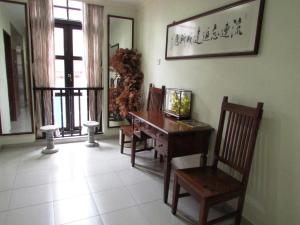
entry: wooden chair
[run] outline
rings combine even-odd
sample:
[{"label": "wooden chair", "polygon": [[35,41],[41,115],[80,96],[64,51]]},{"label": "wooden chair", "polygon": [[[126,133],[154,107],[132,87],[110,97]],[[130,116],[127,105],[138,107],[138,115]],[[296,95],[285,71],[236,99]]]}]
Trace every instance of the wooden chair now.
[{"label": "wooden chair", "polygon": [[[163,106],[165,91],[165,86],[162,86],[162,88],[156,88],[150,83],[149,87],[148,98],[146,106],[146,110],[149,111],[161,111]],[[124,144],[126,143],[130,143],[132,142],[132,138],[134,134],[133,126],[131,125],[124,125],[126,126],[121,126],[120,131],[121,129],[121,154],[125,153],[124,152]],[[150,150],[153,148],[147,148],[147,139],[151,137],[147,137],[143,136],[144,137],[138,141],[143,141],[144,143],[144,148],[138,151],[146,150]],[[130,137],[131,141],[125,141],[125,136]],[[157,158],[157,153],[155,150],[155,158]]]},{"label": "wooden chair", "polygon": [[[199,201],[201,206],[199,220],[199,225],[209,225],[217,223],[229,218],[235,217],[235,225],[240,225],[248,180],[254,151],[257,134],[263,111],[263,103],[258,103],[256,108],[239,105],[228,102],[228,97],[224,97],[221,112],[214,153],[215,157],[213,166],[207,167],[195,168],[176,170],[174,180],[174,187],[172,207],[172,213],[176,215],[178,198],[192,195]],[[231,213],[213,220],[207,221],[209,209],[211,206],[237,198],[238,198],[237,210]],[[227,167],[239,174],[240,179],[235,178],[219,168],[218,167],[219,162],[223,164],[223,167]],[[183,187],[188,193],[180,194],[180,187]]]}]

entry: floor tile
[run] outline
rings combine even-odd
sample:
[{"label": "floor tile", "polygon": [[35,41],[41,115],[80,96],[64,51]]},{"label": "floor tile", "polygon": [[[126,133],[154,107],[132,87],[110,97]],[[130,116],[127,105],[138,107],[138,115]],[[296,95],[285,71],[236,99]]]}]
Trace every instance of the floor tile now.
[{"label": "floor tile", "polygon": [[156,200],[164,198],[163,197],[163,187],[162,183],[160,183],[154,180],[149,180],[130,186],[128,186],[128,188],[133,197],[136,201],[139,204]]},{"label": "floor tile", "polygon": [[104,225],[104,224],[100,216],[96,217],[94,217],[87,219],[82,220],[71,223],[65,224],[68,225]]},{"label": "floor tile", "polygon": [[112,170],[117,172],[118,171],[122,171],[127,170],[132,168],[130,161],[130,158],[125,156],[126,157],[124,157],[120,159],[109,160],[107,161],[108,165],[112,168]]},{"label": "floor tile", "polygon": [[141,182],[146,181],[151,179],[151,176],[148,174],[137,169],[134,168],[129,170],[117,172],[122,181],[125,185],[131,185],[136,184]]},{"label": "floor tile", "polygon": [[122,187],[123,188],[119,188],[96,193],[93,194],[96,203],[100,214],[111,212],[117,210],[136,205],[136,203],[133,198],[129,192],[126,188]]},{"label": "floor tile", "polygon": [[54,202],[54,209],[55,221],[56,225],[57,225],[74,222],[76,221],[85,219],[99,215],[96,207],[91,196],[87,195],[86,196],[82,196],[73,198],[70,198]]},{"label": "floor tile", "polygon": [[112,172],[113,172],[113,168],[105,161],[95,161],[88,163],[84,168],[84,172],[86,176],[90,176],[94,175],[107,173]]},{"label": "floor tile", "polygon": [[153,202],[141,205],[140,207],[143,213],[146,217],[152,224],[159,225],[173,225],[186,224],[186,223],[171,213],[171,208],[165,204],[162,200],[158,200]]},{"label": "floor tile", "polygon": [[47,170],[51,171],[54,170],[57,166],[54,160],[51,160],[52,155],[45,155],[41,153],[41,149],[38,149],[31,154],[34,154],[27,157],[21,162],[19,167],[18,170],[20,172],[33,172]]},{"label": "floor tile", "polygon": [[10,207],[10,209],[14,209],[23,207],[28,206],[30,206],[38,204],[45,203],[53,201],[53,197],[51,187],[51,185],[40,185],[42,186],[37,186],[26,188],[24,188],[13,190],[11,198]]},{"label": "floor tile", "polygon": [[84,172],[80,164],[76,164],[70,163],[72,164],[68,164],[68,166],[61,167],[57,167],[56,169],[52,171],[52,181],[54,182],[65,181],[70,180],[68,181],[79,179],[81,179],[85,177]]},{"label": "floor tile", "polygon": [[14,182],[15,178],[15,174],[13,173],[7,173],[3,174],[0,174],[0,191],[4,191],[12,189],[13,187]]},{"label": "floor tile", "polygon": [[15,181],[14,188],[28,187],[38,185],[47,184],[51,182],[52,180],[52,174],[47,170],[42,170],[44,171],[27,172],[23,172],[17,173]]},{"label": "floor tile", "polygon": [[104,214],[102,217],[104,222],[104,225],[134,225],[132,224],[139,225],[151,225],[151,224],[142,213],[140,209],[137,207],[131,207],[133,208],[129,208],[122,210],[116,211],[108,214]]},{"label": "floor tile", "polygon": [[53,199],[56,200],[61,200],[66,198],[75,197],[77,196],[89,194],[89,189],[87,183],[85,179],[81,179],[77,180],[68,180],[54,183],[50,186],[52,186],[53,194]]},{"label": "floor tile", "polygon": [[3,158],[0,162],[0,175],[3,174],[11,173],[12,174],[16,174],[19,164],[18,161],[11,160],[9,161],[3,161]]},{"label": "floor tile", "polygon": [[3,191],[5,192],[0,192],[0,211],[3,211],[8,209],[9,208],[9,204],[11,193],[11,191]]},{"label": "floor tile", "polygon": [[5,221],[5,225],[54,225],[54,224],[53,206],[51,202],[50,204],[47,204],[39,205],[31,207],[27,207],[11,211],[8,212]]},{"label": "floor tile", "polygon": [[87,177],[87,180],[92,192],[97,192],[105,190],[119,187],[123,186],[123,184],[120,178],[114,173],[108,173],[106,174],[101,174],[93,176]]},{"label": "floor tile", "polygon": [[178,210],[181,214],[190,219],[194,221],[198,221],[199,215],[200,206],[198,202],[192,197],[188,197],[184,198],[180,198],[178,202]]},{"label": "floor tile", "polygon": [[6,218],[7,212],[0,212],[0,225],[4,225],[5,219]]}]

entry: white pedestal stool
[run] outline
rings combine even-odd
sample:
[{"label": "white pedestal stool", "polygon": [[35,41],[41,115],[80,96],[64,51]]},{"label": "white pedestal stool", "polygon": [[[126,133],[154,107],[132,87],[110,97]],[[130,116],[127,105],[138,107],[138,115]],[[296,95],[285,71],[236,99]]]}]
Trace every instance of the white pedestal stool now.
[{"label": "white pedestal stool", "polygon": [[41,131],[46,133],[46,136],[47,146],[43,148],[42,153],[47,154],[52,154],[58,152],[58,148],[55,147],[54,140],[54,132],[59,129],[57,126],[53,125],[45,125],[47,126],[42,126],[40,129]]},{"label": "white pedestal stool", "polygon": [[91,147],[95,147],[100,145],[95,141],[94,132],[95,134],[95,127],[99,126],[99,122],[93,121],[88,121],[83,124],[83,125],[87,127],[88,129],[88,140],[86,146]]}]

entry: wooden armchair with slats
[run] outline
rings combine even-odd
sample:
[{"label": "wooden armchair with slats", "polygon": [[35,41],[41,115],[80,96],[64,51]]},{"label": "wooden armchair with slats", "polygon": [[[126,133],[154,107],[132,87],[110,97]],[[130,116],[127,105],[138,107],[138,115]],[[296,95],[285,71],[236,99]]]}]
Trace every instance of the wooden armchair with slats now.
[{"label": "wooden armchair with slats", "polygon": [[[213,166],[199,168],[195,168],[176,170],[174,180],[174,187],[172,207],[172,213],[176,215],[178,198],[191,195],[199,201],[201,206],[200,210],[199,221],[199,225],[209,225],[218,223],[226,219],[235,218],[235,225],[240,225],[247,186],[259,126],[263,112],[263,103],[258,103],[256,108],[239,105],[228,102],[228,97],[224,97],[222,105],[221,112],[214,153],[215,158]],[[233,212],[207,222],[208,216],[209,208],[217,204],[238,198],[237,210]],[[220,163],[239,174],[239,179],[220,169]],[[184,188],[189,193],[184,193],[180,194],[180,187]]]}]

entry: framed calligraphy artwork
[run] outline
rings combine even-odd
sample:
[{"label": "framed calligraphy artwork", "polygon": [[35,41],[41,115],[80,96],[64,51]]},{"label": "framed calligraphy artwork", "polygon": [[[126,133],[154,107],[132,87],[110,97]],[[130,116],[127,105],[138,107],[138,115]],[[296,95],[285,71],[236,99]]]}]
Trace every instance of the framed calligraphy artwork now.
[{"label": "framed calligraphy artwork", "polygon": [[175,22],[167,26],[167,33],[165,59],[171,59],[197,58],[206,57],[226,56],[247,55],[254,55],[258,54],[259,44],[265,0],[244,0],[210,11],[209,11],[181,21]]}]

